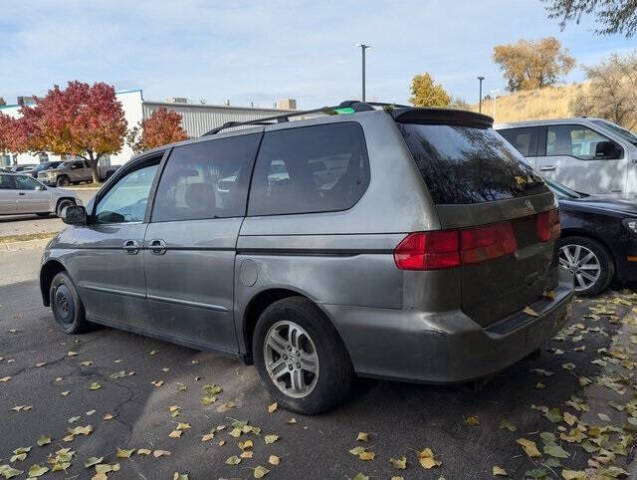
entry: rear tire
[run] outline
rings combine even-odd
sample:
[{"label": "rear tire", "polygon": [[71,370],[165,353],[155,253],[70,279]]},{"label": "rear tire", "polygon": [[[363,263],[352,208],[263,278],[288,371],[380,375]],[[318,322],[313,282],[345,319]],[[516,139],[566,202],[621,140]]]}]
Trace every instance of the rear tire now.
[{"label": "rear tire", "polygon": [[587,237],[575,236],[571,236],[558,239],[557,244],[560,267],[572,272],[575,277],[575,290],[578,295],[587,296],[593,296],[599,294],[607,288],[614,277],[615,269],[613,258],[606,248],[600,243]]},{"label": "rear tire", "polygon": [[63,176],[56,178],[56,186],[60,187],[67,186],[68,186],[70,182],[68,177],[64,176]]},{"label": "rear tire", "polygon": [[75,201],[68,199],[63,199],[58,202],[56,209],[56,215],[61,218],[62,211],[65,207],[73,205],[75,205]]},{"label": "rear tire", "polygon": [[282,407],[302,414],[313,415],[329,409],[342,402],[349,392],[354,376],[352,364],[344,344],[334,327],[315,304],[303,297],[290,297],[275,302],[265,309],[258,320],[254,331],[252,348],[255,365],[263,383],[271,394]]},{"label": "rear tire", "polygon": [[49,292],[50,303],[54,317],[60,329],[67,334],[76,334],[87,330],[90,324],[85,317],[85,311],[84,307],[72,281],[66,272],[60,272],[53,278]]}]

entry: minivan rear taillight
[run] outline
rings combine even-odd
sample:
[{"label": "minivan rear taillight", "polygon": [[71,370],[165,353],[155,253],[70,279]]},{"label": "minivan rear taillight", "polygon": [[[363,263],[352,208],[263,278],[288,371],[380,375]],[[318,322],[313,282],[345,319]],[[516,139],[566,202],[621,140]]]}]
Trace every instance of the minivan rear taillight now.
[{"label": "minivan rear taillight", "polygon": [[418,232],[410,234],[401,241],[394,251],[394,259],[398,268],[404,270],[433,270],[451,268],[467,264],[474,264],[498,258],[505,255],[513,253],[517,250],[517,244],[510,221],[501,223],[459,230],[446,230],[426,232]]},{"label": "minivan rear taillight", "polygon": [[559,211],[558,209],[548,210],[537,215],[536,224],[538,237],[541,242],[547,242],[559,238],[561,231],[560,226]]}]

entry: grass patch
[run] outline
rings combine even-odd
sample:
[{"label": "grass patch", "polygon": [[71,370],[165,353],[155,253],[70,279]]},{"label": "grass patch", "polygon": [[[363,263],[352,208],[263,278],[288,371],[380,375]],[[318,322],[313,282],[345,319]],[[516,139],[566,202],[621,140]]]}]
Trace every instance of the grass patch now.
[{"label": "grass patch", "polygon": [[40,232],[42,233],[23,234],[3,236],[0,236],[0,244],[4,244],[25,241],[43,239],[48,239],[53,237],[57,232]]}]

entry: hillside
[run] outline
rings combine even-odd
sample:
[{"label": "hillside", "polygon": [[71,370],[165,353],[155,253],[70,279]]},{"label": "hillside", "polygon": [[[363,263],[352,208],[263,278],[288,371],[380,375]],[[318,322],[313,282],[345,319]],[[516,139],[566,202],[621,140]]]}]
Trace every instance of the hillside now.
[{"label": "hillside", "polygon": [[[558,86],[546,87],[541,89],[517,92],[506,95],[498,96],[497,100],[495,120],[497,124],[515,121],[568,117],[573,115],[570,109],[570,102],[578,95],[585,92],[588,87],[588,82]],[[483,100],[482,112],[493,117],[493,100]],[[478,111],[478,105],[476,104],[471,106],[474,111]]]}]

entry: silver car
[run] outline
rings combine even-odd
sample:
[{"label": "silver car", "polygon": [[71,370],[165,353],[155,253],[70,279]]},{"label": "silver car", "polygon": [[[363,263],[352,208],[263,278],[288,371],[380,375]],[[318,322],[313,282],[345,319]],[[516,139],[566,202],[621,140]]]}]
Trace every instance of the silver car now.
[{"label": "silver car", "polygon": [[577,191],[589,194],[607,194],[615,196],[637,195],[637,135],[609,121],[598,118],[569,118],[560,119],[519,122],[499,125],[495,127],[525,158],[526,162],[542,175],[549,179],[563,184]]},{"label": "silver car", "polygon": [[48,216],[51,212],[60,217],[62,211],[66,206],[82,204],[80,200],[74,191],[46,186],[28,174],[0,173],[0,215],[37,214],[41,216]]},{"label": "silver car", "polygon": [[553,246],[560,233],[556,199],[547,187],[491,127],[491,118],[473,113],[349,102],[326,110],[303,112],[240,124],[226,125],[196,140],[170,145],[142,154],[119,169],[86,207],[67,207],[63,218],[70,226],[47,245],[40,276],[42,297],[63,332],[78,333],[95,322],[197,348],[219,351],[255,364],[264,384],[281,406],[312,415],[343,401],[355,375],[436,383],[465,382],[498,371],[534,352],[564,324],[573,290],[573,277],[557,268]]}]

